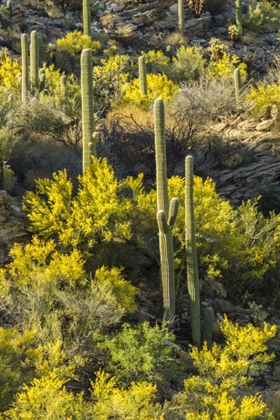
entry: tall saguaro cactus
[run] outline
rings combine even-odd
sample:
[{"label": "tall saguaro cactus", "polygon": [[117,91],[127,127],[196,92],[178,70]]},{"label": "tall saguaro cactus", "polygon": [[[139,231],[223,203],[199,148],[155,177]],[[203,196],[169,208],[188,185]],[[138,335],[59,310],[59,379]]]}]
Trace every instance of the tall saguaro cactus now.
[{"label": "tall saguaro cactus", "polygon": [[178,0],[178,28],[179,32],[183,34],[184,30],[184,0]]},{"label": "tall saguaro cactus", "polygon": [[31,88],[33,93],[38,92],[39,88],[39,53],[38,38],[37,31],[33,30],[31,33],[30,55],[30,64]]},{"label": "tall saguaro cactus", "polygon": [[144,56],[140,56],[138,60],[139,79],[140,90],[140,94],[143,95],[147,95],[147,86],[146,67],[145,58]]},{"label": "tall saguaro cactus", "polygon": [[83,147],[83,174],[86,170],[90,163],[90,154],[96,156],[96,145],[93,137],[92,137],[94,130],[94,116],[93,93],[93,77],[92,58],[92,54],[90,49],[83,49],[81,56],[81,87],[82,109],[82,125]]},{"label": "tall saguaro cactus", "polygon": [[243,21],[242,4],[242,0],[235,0],[236,12],[236,25],[238,29],[238,34],[239,38],[241,38],[243,33]]},{"label": "tall saguaro cactus", "polygon": [[21,37],[21,60],[22,64],[21,81],[21,89],[22,103],[25,107],[26,106],[27,100],[27,94],[29,89],[29,85],[28,64],[28,41],[27,34],[22,34]]},{"label": "tall saguaro cactus", "polygon": [[186,237],[185,235],[186,243],[187,267],[187,283],[190,302],[190,312],[193,344],[199,347],[201,346],[201,336],[200,313],[200,295],[199,286],[198,267],[196,243],[196,234],[194,213],[193,190],[193,160],[192,156],[187,156],[185,162],[185,223]]},{"label": "tall saguaro cactus", "polygon": [[84,35],[91,36],[91,15],[90,0],[83,0],[83,31]]},{"label": "tall saguaro cactus", "polygon": [[175,271],[174,266],[173,243],[172,228],[176,219],[179,204],[178,199],[174,198],[171,200],[169,206],[168,194],[166,156],[166,149],[164,129],[165,124],[164,105],[162,98],[157,98],[154,103],[154,122],[155,140],[156,162],[157,197],[157,220],[159,228],[159,246],[160,254],[161,274],[163,293],[164,320],[171,321],[175,314]]},{"label": "tall saguaro cactus", "polygon": [[241,80],[240,69],[238,68],[237,67],[234,71],[234,79],[235,91],[236,103],[236,107],[238,108],[240,104],[240,98],[241,84]]}]

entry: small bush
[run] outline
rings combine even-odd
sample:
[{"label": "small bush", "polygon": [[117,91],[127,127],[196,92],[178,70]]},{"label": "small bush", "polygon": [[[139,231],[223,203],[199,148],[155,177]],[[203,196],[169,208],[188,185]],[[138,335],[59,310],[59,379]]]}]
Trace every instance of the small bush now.
[{"label": "small bush", "polygon": [[248,95],[248,98],[253,102],[253,106],[251,108],[251,114],[261,116],[266,115],[270,115],[271,110],[273,105],[278,109],[278,114],[280,110],[280,101],[279,97],[280,91],[280,80],[276,83],[269,84],[265,83],[261,83],[256,87],[251,87],[251,91]]},{"label": "small bush", "polygon": [[114,336],[105,338],[99,345],[100,348],[109,350],[110,357],[104,369],[115,377],[117,384],[123,388],[127,388],[129,383],[147,381],[158,385],[160,392],[164,394],[164,388],[170,388],[170,384],[174,384],[181,381],[185,370],[185,364],[180,361],[177,353],[178,349],[174,342],[175,338],[174,334],[169,331],[166,325],[151,327],[147,322],[133,327],[127,324],[122,324],[122,330]]},{"label": "small bush", "polygon": [[176,51],[176,55],[173,59],[172,66],[172,72],[174,72],[173,78],[178,82],[185,82],[189,80],[195,80],[199,78],[202,74],[204,70],[206,64],[206,60],[204,59],[200,50],[198,47],[186,47],[182,46]]},{"label": "small bush", "polygon": [[249,324],[244,327],[231,323],[226,317],[220,325],[225,338],[226,343],[224,347],[214,344],[210,351],[205,344],[201,351],[192,346],[190,354],[198,373],[184,380],[185,390],[174,397],[171,406],[174,410],[167,419],[181,419],[180,412],[185,410],[187,414],[185,418],[189,420],[199,419],[204,420],[214,419],[225,420],[229,418],[235,419],[254,420],[264,413],[266,405],[259,396],[250,392],[250,388],[246,387],[249,383],[253,382],[254,375],[262,374],[268,364],[275,356],[267,353],[267,341],[276,335],[276,326],[265,324],[259,328]]},{"label": "small bush", "polygon": [[144,109],[148,109],[153,103],[156,98],[160,97],[167,103],[174,99],[180,87],[166,77],[168,76],[162,74],[147,74],[147,83],[148,95],[140,95],[139,79],[135,79],[130,83],[125,85],[124,90],[124,95],[122,101],[123,104],[127,104],[130,103],[138,106]]},{"label": "small bush", "polygon": [[249,9],[247,15],[244,19],[243,25],[250,30],[254,31],[258,31],[263,30],[267,32],[273,32],[279,28],[280,11],[278,7],[274,7],[276,6],[271,2],[266,0],[262,0],[259,2],[255,0],[250,0],[249,5]]}]

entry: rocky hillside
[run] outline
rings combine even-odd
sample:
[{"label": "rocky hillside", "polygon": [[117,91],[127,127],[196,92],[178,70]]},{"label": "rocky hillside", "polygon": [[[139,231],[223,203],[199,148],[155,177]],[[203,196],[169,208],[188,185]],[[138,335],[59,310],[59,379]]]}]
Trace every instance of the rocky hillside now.
[{"label": "rocky hillside", "polygon": [[[198,172],[212,177],[216,181],[218,190],[222,195],[231,200],[234,205],[238,205],[244,199],[256,197],[269,187],[272,194],[279,194],[280,190],[279,174],[280,170],[279,140],[276,116],[269,116],[263,120],[257,119],[244,120],[244,115],[239,115],[206,129],[205,136],[218,135],[228,146],[227,151],[228,155],[223,156],[222,165],[215,160],[215,156],[207,151],[198,155],[195,164]],[[92,29],[93,39],[113,39],[118,43],[121,53],[137,54],[144,50],[160,48],[164,50],[176,37],[178,7],[177,2],[166,0],[159,2],[155,0],[136,1],[118,0],[101,1],[92,13]],[[227,28],[230,23],[234,22],[235,14],[235,6],[233,1],[229,1],[226,8],[220,13],[210,8],[211,13],[205,11],[198,20],[194,18],[186,1],[185,8],[185,38],[189,45],[200,45],[207,56],[211,37],[219,38],[229,46],[231,54],[236,54],[247,64],[250,74],[255,77],[265,74],[279,56],[280,48],[277,32],[251,32],[245,29],[242,41],[232,46]],[[13,5],[13,30],[8,39],[0,38],[0,45],[7,47],[18,54],[20,34],[23,31],[37,30],[43,38],[46,45],[50,42],[55,43],[56,39],[75,29],[82,29],[82,15],[79,2],[71,2],[78,7],[66,8],[63,12],[51,4],[37,2],[30,0],[22,1],[14,0]],[[245,1],[244,10],[246,15],[247,6]]]}]

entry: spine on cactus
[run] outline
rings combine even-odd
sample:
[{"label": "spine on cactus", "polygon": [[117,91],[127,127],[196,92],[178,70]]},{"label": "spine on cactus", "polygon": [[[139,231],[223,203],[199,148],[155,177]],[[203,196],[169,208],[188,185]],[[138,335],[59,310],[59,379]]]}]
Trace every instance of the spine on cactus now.
[{"label": "spine on cactus", "polygon": [[183,34],[184,30],[184,0],[178,0],[178,28],[179,32]]},{"label": "spine on cactus", "polygon": [[31,37],[30,54],[30,58],[31,88],[33,93],[37,93],[39,89],[39,62],[38,43],[38,39],[37,30],[36,32],[35,30],[31,32]]},{"label": "spine on cactus", "polygon": [[85,173],[87,169],[90,164],[90,154],[96,156],[96,146],[94,138],[92,137],[94,130],[94,116],[93,93],[93,77],[92,58],[92,54],[90,49],[83,49],[81,56],[81,87],[82,109],[82,125],[83,147],[83,173]]},{"label": "spine on cactus", "polygon": [[236,107],[238,108],[240,104],[240,98],[241,84],[241,80],[240,69],[238,68],[237,67],[234,71],[234,81],[235,91],[236,103]]},{"label": "spine on cactus", "polygon": [[155,141],[156,163],[157,198],[157,219],[159,230],[159,247],[160,255],[161,275],[163,294],[164,320],[170,322],[174,318],[175,312],[175,277],[174,260],[173,243],[172,228],[175,222],[178,210],[179,203],[177,197],[171,200],[169,206],[168,193],[166,159],[166,150],[164,128],[164,104],[162,98],[157,98],[154,103],[154,121]]},{"label": "spine on cactus", "polygon": [[198,267],[196,243],[195,219],[194,216],[193,189],[193,160],[192,156],[187,156],[185,162],[185,220],[186,242],[187,270],[187,282],[190,305],[190,311],[192,335],[193,345],[200,347],[201,345],[201,337],[200,314],[200,295],[199,286]]},{"label": "spine on cactus", "polygon": [[236,25],[238,29],[238,35],[241,39],[242,36],[243,30],[243,21],[242,4],[242,0],[235,0],[236,12]]},{"label": "spine on cactus", "polygon": [[138,60],[139,81],[140,89],[140,94],[143,95],[147,95],[147,86],[146,67],[145,58],[144,56],[140,56]]},{"label": "spine on cactus", "polygon": [[91,37],[91,13],[90,4],[90,0],[83,0],[83,34]]},{"label": "spine on cactus", "polygon": [[214,312],[212,307],[207,307],[205,310],[203,322],[202,337],[202,343],[206,342],[207,344],[208,349],[211,349],[212,345],[213,328],[214,324]]},{"label": "spine on cactus", "polygon": [[27,95],[29,88],[28,64],[28,43],[27,34],[22,34],[21,37],[21,60],[22,64],[21,81],[21,91],[22,103],[25,107],[26,106],[27,100]]}]

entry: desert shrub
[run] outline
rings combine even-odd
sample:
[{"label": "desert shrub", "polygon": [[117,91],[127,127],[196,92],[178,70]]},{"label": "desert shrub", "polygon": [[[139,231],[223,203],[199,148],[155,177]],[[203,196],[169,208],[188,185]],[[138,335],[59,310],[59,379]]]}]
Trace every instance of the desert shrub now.
[{"label": "desert shrub", "polygon": [[172,68],[171,72],[173,73],[173,79],[178,82],[185,82],[189,80],[195,80],[199,78],[203,72],[205,67],[206,61],[203,57],[199,48],[197,47],[186,47],[182,46],[176,51],[176,55],[173,59],[172,64]]},{"label": "desert shrub", "polygon": [[18,90],[18,76],[21,70],[21,67],[17,60],[11,58],[8,53],[8,50],[4,48],[4,49],[1,50],[0,59],[0,82],[1,90],[8,88],[15,92]]},{"label": "desert shrub", "polygon": [[74,57],[78,57],[83,49],[90,49],[94,54],[100,47],[100,43],[93,40],[89,36],[82,34],[82,32],[78,30],[69,33],[63,38],[57,39],[57,45],[60,50],[66,52],[70,55]]},{"label": "desert shrub", "polygon": [[154,402],[156,395],[156,386],[146,382],[135,383],[131,383],[128,389],[119,389],[117,388],[115,379],[108,374],[101,371],[98,375],[96,381],[92,385],[92,395],[96,401],[93,408],[93,412],[94,418],[99,419],[111,418],[132,420],[135,419],[143,420],[147,419],[156,420],[156,419],[163,420],[161,416],[162,410],[159,404]]},{"label": "desert shrub", "polygon": [[[25,210],[31,223],[30,230],[37,233],[45,239],[55,239],[60,249],[69,251],[77,246],[93,267],[104,265],[112,266],[113,261],[118,265],[131,266],[132,262],[128,256],[134,260],[143,246],[149,249],[150,256],[157,255],[158,251],[150,237],[157,232],[154,214],[156,194],[153,188],[148,194],[143,190],[142,175],[136,178],[128,177],[122,181],[117,181],[114,172],[105,160],[94,159],[94,163],[85,177],[81,177],[77,195],[72,198],[72,185],[65,172],[55,175],[53,181],[45,179],[37,181],[37,193],[29,192],[25,198]],[[225,284],[229,295],[233,300],[238,299],[247,289],[249,293],[254,291],[256,299],[263,304],[272,292],[276,302],[279,291],[277,285],[278,272],[277,263],[277,256],[280,238],[278,224],[279,216],[272,214],[266,219],[257,209],[257,201],[247,203],[234,210],[227,201],[219,197],[215,190],[215,184],[209,179],[205,181],[198,177],[195,180],[195,209],[197,224],[197,242],[201,277],[215,279]],[[184,179],[178,176],[169,179],[170,197],[178,197],[181,203],[177,221],[173,230],[177,242],[175,248],[177,269],[184,267]]]},{"label": "desert shrub", "polygon": [[48,51],[51,61],[55,63],[58,67],[68,73],[77,72],[77,68],[79,64],[80,59],[80,55],[83,49],[91,49],[93,54],[99,49],[101,45],[99,41],[93,41],[88,35],[83,35],[81,31],[75,30],[69,33],[63,38],[57,39],[56,44],[50,44],[48,47]]},{"label": "desert shrub", "polygon": [[30,229],[46,239],[54,238],[59,244],[59,248],[68,251],[77,246],[93,267],[104,265],[111,266],[116,265],[121,266],[125,265],[134,266],[136,257],[133,252],[142,252],[137,248],[143,244],[143,238],[147,228],[143,227],[147,223],[149,228],[149,210],[145,201],[141,174],[135,179],[128,177],[121,182],[116,179],[114,172],[105,159],[93,159],[93,165],[84,177],[79,177],[79,184],[77,194],[72,198],[73,185],[64,171],[54,175],[54,180],[46,179],[37,180],[37,193],[28,192],[25,201],[25,209],[31,222]]},{"label": "desert shrub", "polygon": [[22,392],[18,394],[12,408],[4,413],[6,419],[14,420],[27,418],[31,420],[47,418],[53,420],[60,418],[72,418],[79,419],[92,418],[99,420],[110,418],[131,420],[136,418],[140,420],[151,419],[162,419],[161,414],[162,410],[159,404],[154,402],[156,394],[156,387],[148,383],[134,383],[126,390],[118,389],[113,378],[103,372],[99,372],[96,379],[92,384],[91,392],[94,403],[90,401],[86,401],[82,393],[76,394],[67,392],[65,381],[61,380],[55,373],[46,376],[40,379],[35,379],[30,386],[25,386]]},{"label": "desert shrub", "polygon": [[141,108],[146,109],[150,107],[153,103],[156,98],[160,97],[167,103],[171,101],[176,95],[178,91],[179,87],[171,80],[169,80],[165,74],[147,74],[147,83],[148,95],[141,95],[139,85],[139,79],[134,79],[131,83],[127,83],[124,87],[124,95],[122,100],[122,104],[127,104],[129,103],[140,106]]},{"label": "desert shrub", "polygon": [[182,118],[186,118],[191,122],[194,129],[199,130],[209,122],[217,120],[221,115],[228,116],[235,111],[236,107],[233,79],[222,78],[218,80],[217,78],[210,78],[203,76],[196,82],[192,81],[182,84],[175,101],[172,105],[175,112],[182,116]]},{"label": "desert shrub", "polygon": [[[185,418],[191,420],[197,418],[202,419],[217,419],[240,418],[248,420],[255,420],[264,413],[265,404],[259,396],[254,393],[247,385],[253,382],[255,376],[261,375],[269,362],[273,359],[274,355],[267,352],[267,341],[276,335],[276,327],[265,323],[262,327],[255,327],[250,324],[244,327],[232,323],[225,317],[220,326],[225,338],[225,346],[214,344],[210,351],[205,344],[201,351],[192,346],[190,354],[198,373],[188,378],[184,382],[185,390],[176,395],[171,404],[172,409],[166,417],[168,420]],[[185,410],[186,417],[181,417],[179,413]]]},{"label": "desert shrub", "polygon": [[119,387],[126,389],[131,382],[140,382],[147,381],[153,384],[156,384],[161,395],[169,396],[168,390],[171,384],[181,382],[186,368],[185,363],[179,359],[180,349],[175,343],[175,335],[169,331],[166,325],[152,327],[146,322],[135,326],[124,323],[120,332],[112,336],[105,337],[103,341],[98,344],[99,347],[108,350],[110,356],[104,368],[107,372],[113,375]]},{"label": "desert shrub", "polygon": [[260,116],[265,115],[269,115],[272,109],[272,106],[276,106],[279,113],[280,107],[279,95],[280,89],[280,80],[276,83],[269,84],[267,83],[261,83],[256,87],[252,86],[251,91],[248,95],[248,99],[252,101],[251,113],[254,115],[258,115]]},{"label": "desert shrub", "polygon": [[165,74],[169,75],[170,71],[170,59],[167,55],[166,56],[162,50],[154,51],[156,50],[150,50],[147,52],[143,52],[142,50],[141,54],[145,59],[147,72],[156,74],[160,73],[161,74]]},{"label": "desert shrub", "polygon": [[10,420],[23,419],[27,418],[31,420],[49,418],[47,419],[74,418],[81,418],[83,412],[84,414],[86,407],[82,400],[82,394],[76,396],[66,391],[65,385],[66,381],[59,378],[54,372],[49,375],[38,379],[34,379],[31,385],[25,385],[22,390],[17,396],[13,404],[12,408],[5,412],[5,418]]},{"label": "desert shrub", "polygon": [[[279,217],[273,214],[267,219],[257,209],[257,201],[245,203],[235,210],[231,206],[229,202],[219,197],[215,190],[215,184],[209,179],[205,181],[198,177],[194,181],[195,216],[196,222],[198,257],[201,278],[208,279],[215,279],[225,285],[229,298],[238,300],[246,291],[253,294],[260,303],[271,302],[271,294],[279,296],[279,289],[277,285],[278,271],[278,260],[277,256],[279,243],[278,222]],[[169,181],[170,197],[178,197],[180,204],[179,211],[173,233],[181,245],[175,248],[175,254],[177,267],[182,267],[183,258],[179,251],[184,249],[184,180],[179,177],[172,177]],[[272,300],[276,302],[277,298]]]},{"label": "desert shrub", "polygon": [[25,246],[15,245],[11,252],[12,262],[1,271],[1,284],[2,296],[1,307],[5,316],[19,328],[25,327],[36,331],[36,338],[42,342],[54,342],[60,339],[68,349],[79,348],[92,344],[94,339],[105,329],[110,325],[117,323],[125,313],[133,312],[135,308],[134,297],[137,289],[122,277],[120,269],[114,267],[110,269],[101,266],[90,279],[86,274],[84,267],[85,261],[77,250],[67,254],[59,253],[56,249],[54,241],[45,242],[34,237],[33,242]]},{"label": "desert shrub", "polygon": [[0,8],[0,28],[4,30],[6,30],[11,27],[12,23],[12,18],[10,10],[6,5],[1,5]]},{"label": "desert shrub", "polygon": [[280,16],[280,12],[279,8],[275,6],[272,2],[265,0],[259,2],[255,0],[250,0],[248,7],[248,11],[243,23],[244,27],[250,30],[255,31],[263,30],[269,32],[273,32],[278,29],[279,25],[278,26]]},{"label": "desert shrub", "polygon": [[110,109],[111,106],[120,102],[123,94],[122,90],[123,86],[127,81],[129,76],[129,56],[127,55],[114,54],[114,55],[108,58],[102,58],[100,61],[100,65],[94,66],[93,72],[94,82],[94,91],[95,99],[98,105],[98,107]]},{"label": "desert shrub", "polygon": [[214,61],[210,61],[206,71],[208,78],[217,78],[228,77],[232,78],[235,68],[239,68],[242,81],[245,81],[247,75],[246,64],[241,62],[239,57],[236,55],[231,55],[227,53],[220,58]]},{"label": "desert shrub", "polygon": [[15,328],[4,328],[0,327],[0,364],[1,368],[0,372],[0,382],[1,386],[0,395],[1,412],[8,408],[13,397],[20,388],[24,382],[28,382],[30,379],[30,365],[28,361],[30,358],[29,354],[28,354],[34,345],[35,341],[35,332],[30,332],[24,331],[21,333],[17,332]]},{"label": "desert shrub", "polygon": [[[50,126],[50,132],[52,133],[54,139],[68,147],[72,147],[76,151],[80,144],[82,136],[81,121],[81,97],[80,86],[73,74],[67,76],[66,81],[66,85],[62,87],[61,80],[61,75],[60,71],[54,69],[53,65],[45,68],[46,81],[44,90],[40,95],[40,101],[48,106],[42,105],[42,108],[47,110],[51,109],[56,116],[61,120],[64,127],[61,132],[55,124]],[[45,115],[44,110],[41,114]]]}]

